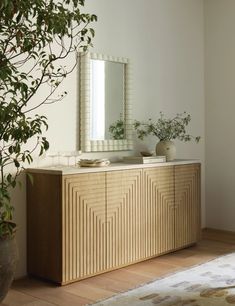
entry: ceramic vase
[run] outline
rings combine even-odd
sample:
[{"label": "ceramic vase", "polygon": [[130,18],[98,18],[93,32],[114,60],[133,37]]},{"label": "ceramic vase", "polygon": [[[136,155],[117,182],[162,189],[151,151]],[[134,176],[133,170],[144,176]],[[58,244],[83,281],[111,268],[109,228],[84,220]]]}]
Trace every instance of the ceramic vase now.
[{"label": "ceramic vase", "polygon": [[176,155],[176,148],[174,142],[169,140],[161,140],[163,141],[159,141],[156,146],[156,155],[166,156],[166,161],[171,161],[175,159]]},{"label": "ceramic vase", "polygon": [[12,239],[7,239],[1,240],[0,238],[0,303],[5,298],[12,283],[14,276],[18,259],[18,252],[16,244],[15,238],[10,238]]}]

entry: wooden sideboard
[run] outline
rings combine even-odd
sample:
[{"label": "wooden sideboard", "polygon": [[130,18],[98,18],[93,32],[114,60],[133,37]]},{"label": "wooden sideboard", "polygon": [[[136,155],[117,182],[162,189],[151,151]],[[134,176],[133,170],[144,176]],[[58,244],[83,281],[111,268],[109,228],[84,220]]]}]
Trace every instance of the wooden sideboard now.
[{"label": "wooden sideboard", "polygon": [[200,222],[200,163],[196,161],[178,161],[165,163],[146,165],[131,165],[117,164],[104,168],[70,168],[58,169],[54,168],[34,169],[27,169],[33,177],[33,184],[28,178],[27,185],[27,253],[28,273],[40,277],[53,281],[62,285],[157,256],[194,244],[199,240],[201,231]]}]

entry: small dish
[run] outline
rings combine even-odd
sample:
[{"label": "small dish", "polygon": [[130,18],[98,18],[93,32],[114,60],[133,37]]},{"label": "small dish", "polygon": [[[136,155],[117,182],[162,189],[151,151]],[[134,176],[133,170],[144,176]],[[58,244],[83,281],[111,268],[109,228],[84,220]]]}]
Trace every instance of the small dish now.
[{"label": "small dish", "polygon": [[78,165],[81,167],[103,167],[108,166],[110,165],[110,161],[107,159],[81,159],[78,161]]}]

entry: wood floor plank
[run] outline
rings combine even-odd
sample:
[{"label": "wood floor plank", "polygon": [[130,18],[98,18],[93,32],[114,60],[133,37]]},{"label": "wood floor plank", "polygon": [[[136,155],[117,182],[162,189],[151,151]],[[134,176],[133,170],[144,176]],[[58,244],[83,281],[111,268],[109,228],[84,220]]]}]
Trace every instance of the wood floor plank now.
[{"label": "wood floor plank", "polygon": [[81,296],[72,294],[64,291],[63,287],[56,286],[52,284],[43,282],[35,279],[30,278],[15,282],[13,286],[14,290],[27,294],[38,299],[41,299],[50,303],[54,304],[58,306],[78,306],[93,302],[91,301],[93,300],[85,298]]},{"label": "wood floor plank", "polygon": [[123,281],[121,281],[115,280],[107,277],[106,274],[102,274],[104,275],[97,276],[83,281],[86,282],[87,282],[88,285],[91,284],[96,287],[106,289],[111,291],[115,293],[126,291],[130,288],[130,284]]},{"label": "wood floor plank", "polygon": [[144,262],[135,266],[130,266],[126,269],[129,271],[130,271],[135,274],[139,274],[149,279],[146,282],[161,276],[170,273],[168,272],[173,272],[179,269],[180,268],[176,265],[162,262],[159,262],[159,260],[149,260],[148,262]]},{"label": "wood floor plank", "polygon": [[146,282],[146,277],[141,275],[134,274],[126,269],[120,269],[110,272],[106,273],[106,277],[110,279],[113,279],[117,281],[126,283],[130,286],[133,287],[137,285],[137,284],[141,284]]},{"label": "wood floor plank", "polygon": [[173,253],[155,258],[117,270],[100,275],[72,284],[63,287],[59,287],[50,283],[44,282],[36,279],[28,278],[14,282],[13,286],[4,302],[0,306],[79,306],[87,304],[91,304],[98,300],[107,298],[120,292],[126,291],[137,286],[186,268],[203,263],[215,258],[235,251],[235,233],[207,230],[203,234],[203,240],[196,245],[189,248],[177,251]]},{"label": "wood floor plank", "polygon": [[82,282],[77,282],[73,284],[68,286],[63,287],[63,291],[74,294],[74,295],[88,299],[94,301],[110,297],[114,295],[116,293],[113,291],[109,290],[95,286],[90,283],[89,284],[85,284]]},{"label": "wood floor plank", "polygon": [[8,294],[6,298],[3,303],[0,303],[1,306],[23,306],[21,305],[28,306],[55,306],[55,304],[49,303],[43,300],[44,299],[39,299],[35,298],[30,295],[19,292],[15,290],[11,289]]}]

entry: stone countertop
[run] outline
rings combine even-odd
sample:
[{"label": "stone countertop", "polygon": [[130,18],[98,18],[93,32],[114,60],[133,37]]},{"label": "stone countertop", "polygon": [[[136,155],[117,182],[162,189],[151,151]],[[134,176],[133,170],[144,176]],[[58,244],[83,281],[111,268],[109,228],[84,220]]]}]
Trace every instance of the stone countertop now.
[{"label": "stone countertop", "polygon": [[150,163],[146,164],[138,163],[132,163],[116,162],[112,163],[108,166],[102,167],[89,167],[69,166],[65,166],[61,165],[55,166],[51,166],[36,168],[30,168],[26,169],[27,172],[32,173],[44,173],[58,175],[66,175],[86,173],[102,172],[113,171],[133,169],[147,168],[167,166],[181,165],[188,164],[201,163],[201,161],[200,160],[192,159],[176,159],[176,160],[169,162]]}]

